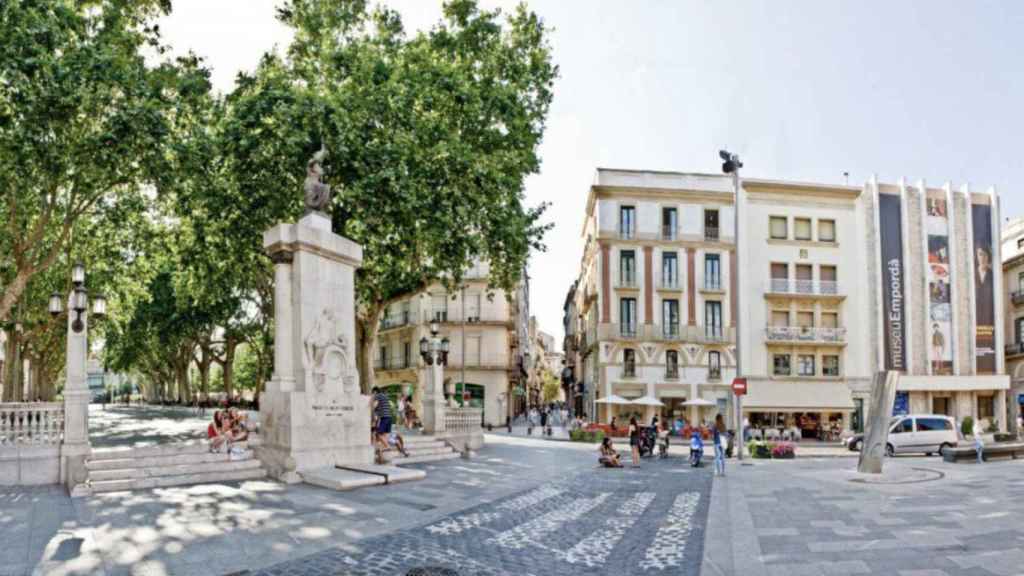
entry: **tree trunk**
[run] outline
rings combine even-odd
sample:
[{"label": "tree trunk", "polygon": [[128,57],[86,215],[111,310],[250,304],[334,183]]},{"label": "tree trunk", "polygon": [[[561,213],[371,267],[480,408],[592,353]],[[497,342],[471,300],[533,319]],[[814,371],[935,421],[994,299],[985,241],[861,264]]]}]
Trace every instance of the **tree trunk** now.
[{"label": "tree trunk", "polygon": [[359,319],[360,334],[359,343],[360,352],[356,367],[360,372],[361,387],[363,394],[367,394],[375,385],[374,362],[374,355],[377,347],[376,343],[380,320],[384,307],[381,303],[376,303],[369,311],[367,317]]},{"label": "tree trunk", "polygon": [[202,401],[205,402],[209,400],[209,385],[211,365],[214,359],[210,345],[207,341],[200,344],[200,357],[196,362],[198,368],[200,372],[200,377],[202,397]]},{"label": "tree trunk", "polygon": [[11,330],[7,334],[7,340],[5,344],[5,369],[4,384],[2,398],[2,402],[12,402],[16,378],[14,367],[17,363],[15,359],[16,355],[17,344],[16,331]]}]

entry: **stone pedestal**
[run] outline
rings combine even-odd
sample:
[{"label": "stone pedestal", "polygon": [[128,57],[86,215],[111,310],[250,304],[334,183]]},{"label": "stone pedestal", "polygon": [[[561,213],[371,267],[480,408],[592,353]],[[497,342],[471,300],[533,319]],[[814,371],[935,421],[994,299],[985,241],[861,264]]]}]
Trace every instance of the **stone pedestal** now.
[{"label": "stone pedestal", "polygon": [[341,464],[369,465],[373,459],[370,431],[370,397],[361,394],[356,366],[354,273],[363,259],[360,245],[331,232],[330,220],[322,213],[312,212],[295,224],[280,224],[264,233],[263,246],[275,263],[275,372],[260,400],[263,444],[256,452],[271,475],[285,482],[299,482],[301,472]]},{"label": "stone pedestal", "polygon": [[88,494],[86,461],[91,452],[88,421],[88,406],[90,399],[90,393],[88,388],[86,363],[87,357],[88,312],[82,314],[82,329],[76,333],[72,326],[77,315],[72,310],[72,303],[69,296],[68,306],[67,341],[64,398],[64,433],[60,451],[61,469],[60,473],[62,481],[71,496],[83,496]]},{"label": "stone pedestal", "polygon": [[436,434],[445,432],[445,415],[446,411],[443,388],[443,367],[436,362],[428,370],[428,376],[423,395],[423,413],[421,417],[424,432],[428,434]]}]

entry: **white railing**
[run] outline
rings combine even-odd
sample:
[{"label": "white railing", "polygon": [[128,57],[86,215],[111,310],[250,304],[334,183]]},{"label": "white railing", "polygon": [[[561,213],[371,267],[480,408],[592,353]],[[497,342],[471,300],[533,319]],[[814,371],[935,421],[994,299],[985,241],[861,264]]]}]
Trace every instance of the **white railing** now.
[{"label": "white railing", "polygon": [[481,430],[482,417],[483,413],[482,409],[476,408],[446,408],[445,415],[445,429],[448,433],[467,434]]},{"label": "white railing", "polygon": [[809,342],[842,343],[846,341],[846,332],[845,328],[819,328],[792,326],[775,326],[766,328],[766,338],[768,341],[789,342]]},{"label": "white railing", "polygon": [[836,281],[818,280],[794,280],[777,278],[769,281],[767,288],[769,293],[780,294],[809,295],[816,295],[831,296],[840,294],[840,286]]},{"label": "white railing", "polygon": [[0,403],[0,445],[56,445],[61,443],[64,427],[64,404],[59,403]]}]

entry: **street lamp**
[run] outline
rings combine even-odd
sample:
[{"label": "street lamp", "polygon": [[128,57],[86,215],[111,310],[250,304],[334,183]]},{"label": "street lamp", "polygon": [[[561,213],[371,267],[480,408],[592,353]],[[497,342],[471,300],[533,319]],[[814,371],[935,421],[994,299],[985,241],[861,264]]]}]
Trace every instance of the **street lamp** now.
[{"label": "street lamp", "polygon": [[[83,316],[88,309],[89,301],[88,293],[84,286],[85,278],[85,266],[79,262],[72,267],[72,278],[73,288],[69,298],[69,311],[75,312],[75,317],[71,327],[75,333],[81,333],[84,327]],[[48,305],[48,310],[52,317],[58,317],[63,311],[63,298],[59,292],[53,292],[49,298]],[[105,316],[106,310],[106,300],[104,295],[98,294],[92,297],[92,314],[98,318]]]},{"label": "street lamp", "polygon": [[[740,378],[742,374],[741,353],[741,343],[742,337],[741,326],[742,310],[740,306],[740,299],[743,289],[739,279],[742,268],[739,259],[742,249],[740,241],[740,223],[741,201],[740,177],[739,172],[743,165],[738,155],[725,150],[719,150],[719,156],[723,160],[722,169],[723,173],[731,175],[734,189],[734,241],[736,248],[735,253],[736,289],[732,295],[736,300],[736,308],[737,312],[735,320],[736,332],[735,344],[736,378]],[[735,408],[735,429],[739,432],[737,446],[737,460],[743,460],[744,435],[742,411],[742,395],[733,393]]]}]

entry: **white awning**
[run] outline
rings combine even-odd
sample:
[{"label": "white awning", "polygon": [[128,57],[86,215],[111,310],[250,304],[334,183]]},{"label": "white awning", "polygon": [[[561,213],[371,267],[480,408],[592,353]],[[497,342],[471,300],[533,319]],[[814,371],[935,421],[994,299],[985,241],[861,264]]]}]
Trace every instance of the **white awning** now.
[{"label": "white awning", "polygon": [[742,402],[744,410],[757,411],[849,411],[854,409],[851,392],[846,383],[841,381],[792,381],[758,380],[748,379],[748,394],[744,396]]},{"label": "white awning", "polygon": [[897,391],[993,391],[1010,389],[1010,375],[980,375],[978,376],[899,376],[897,383]]}]

